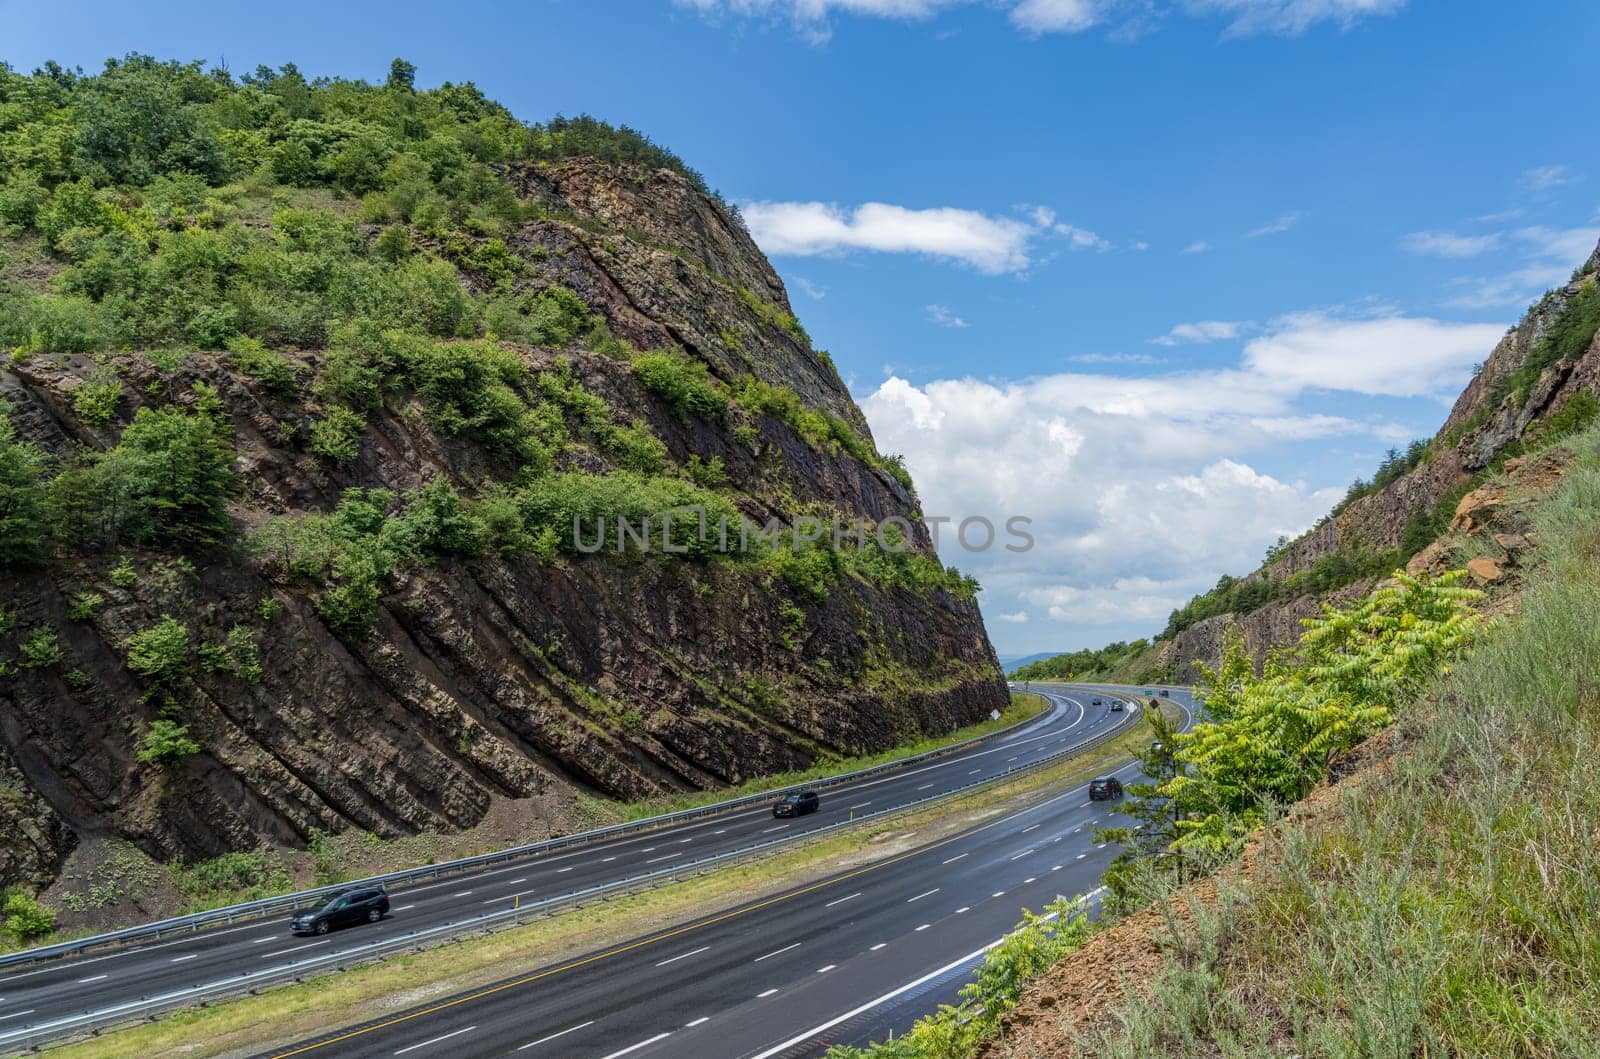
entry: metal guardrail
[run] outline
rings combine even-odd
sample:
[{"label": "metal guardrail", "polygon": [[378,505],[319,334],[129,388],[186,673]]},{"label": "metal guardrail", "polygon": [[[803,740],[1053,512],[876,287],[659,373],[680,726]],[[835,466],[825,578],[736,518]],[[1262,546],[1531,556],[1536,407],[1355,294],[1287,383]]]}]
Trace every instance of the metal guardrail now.
[{"label": "metal guardrail", "polygon": [[[904,814],[937,802],[997,785],[1040,770],[1093,749],[1124,734],[1144,713],[1132,708],[1124,720],[1106,730],[1015,769],[818,828],[757,843],[545,899],[412,931],[349,950],[335,951],[272,968],[245,972],[208,983],[129,1001],[96,1011],[87,1011],[9,1033],[0,1030],[0,1049],[35,1049],[58,1038],[135,1023],[199,1001],[245,993],[279,982],[300,979],[306,974],[329,969],[344,970],[404,949],[415,949],[480,930],[487,932],[599,901],[628,895],[732,865],[760,859],[775,849]],[[1123,694],[1131,704],[1138,706],[1142,700]]]},{"label": "metal guardrail", "polygon": [[929,751],[847,773],[772,789],[728,800],[481,854],[231,905],[62,942],[0,955],[0,970],[126,942],[160,938],[175,932],[196,930],[284,912],[349,889],[364,886],[402,887],[408,883],[590,844],[603,840],[730,812],[804,789],[826,789],[937,759],[1013,734],[1041,719],[1037,714],[1007,727]]}]

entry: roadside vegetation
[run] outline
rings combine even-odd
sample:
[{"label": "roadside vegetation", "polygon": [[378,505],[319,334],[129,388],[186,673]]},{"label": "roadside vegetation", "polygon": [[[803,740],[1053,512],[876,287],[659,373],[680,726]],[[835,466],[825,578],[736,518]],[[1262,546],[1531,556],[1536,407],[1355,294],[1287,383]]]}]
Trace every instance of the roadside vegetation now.
[{"label": "roadside vegetation", "polygon": [[1117,641],[1098,649],[1084,649],[1034,661],[1017,669],[1010,677],[1014,680],[1068,680],[1091,681],[1107,679],[1138,657],[1149,647],[1149,641],[1142,638],[1129,642]]},{"label": "roadside vegetation", "polygon": [[955,1059],[970,1055],[996,1033],[1028,984],[1107,925],[1234,857],[1263,824],[1326,777],[1329,762],[1391,723],[1399,706],[1411,700],[1462,653],[1477,629],[1477,616],[1468,604],[1478,594],[1458,586],[1459,572],[1435,580],[1400,576],[1355,605],[1311,621],[1298,644],[1274,657],[1259,676],[1238,638],[1229,644],[1222,666],[1202,680],[1207,718],[1183,734],[1158,714],[1149,714],[1157,740],[1137,753],[1152,783],[1131,785],[1123,812],[1141,826],[1102,830],[1099,838],[1120,843],[1123,850],[1104,877],[1109,890],[1101,919],[1091,925],[1067,904],[1052,910],[1063,918],[1049,924],[1027,916],[1014,938],[991,952],[963,992],[961,1003],[921,1020],[905,1037],[865,1050],[835,1049],[834,1059],[917,1057],[921,1059]]},{"label": "roadside vegetation", "polygon": [[1600,611],[1600,575],[1593,560],[1600,543],[1600,430],[1571,439],[1574,461],[1555,492],[1530,515],[1540,546],[1515,618],[1484,631],[1469,654],[1421,691],[1403,697],[1396,737],[1383,766],[1337,788],[1316,816],[1276,826],[1276,851],[1248,881],[1230,881],[1217,910],[1173,942],[1175,957],[1143,996],[1130,996],[1115,1019],[1078,1044],[1086,1054],[1113,1056],[1221,1054],[1556,1056],[1600,1054],[1600,977],[1600,846],[1591,839],[1600,825],[1600,780],[1592,766],[1600,741],[1594,674],[1600,673],[1600,640],[1594,636],[1594,615]]}]

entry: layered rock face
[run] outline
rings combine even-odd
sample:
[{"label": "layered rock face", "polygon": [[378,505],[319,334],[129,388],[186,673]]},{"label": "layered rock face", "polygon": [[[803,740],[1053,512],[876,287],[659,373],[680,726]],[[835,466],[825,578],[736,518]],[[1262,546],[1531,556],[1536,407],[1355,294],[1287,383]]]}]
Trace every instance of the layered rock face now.
[{"label": "layered rock face", "polygon": [[[1459,397],[1432,442],[1427,460],[1378,491],[1361,497],[1287,546],[1279,557],[1247,576],[1282,581],[1337,553],[1399,547],[1405,527],[1414,516],[1429,514],[1514,446],[1537,437],[1542,422],[1561,413],[1576,396],[1600,394],[1600,336],[1594,336],[1576,353],[1524,371],[1541,344],[1580,298],[1592,290],[1600,265],[1598,247],[1569,283],[1548,293],[1503,337]],[[1161,663],[1177,681],[1190,682],[1199,677],[1199,663],[1215,665],[1229,627],[1237,629],[1258,661],[1276,646],[1294,642],[1304,630],[1300,620],[1317,614],[1325,604],[1347,602],[1368,593],[1378,581],[1365,578],[1326,595],[1310,594],[1264,606],[1245,614],[1224,614],[1196,622],[1162,646]]]},{"label": "layered rock face", "polygon": [[[321,459],[310,450],[311,427],[328,411],[304,388],[286,396],[242,372],[226,354],[200,352],[172,368],[137,352],[116,357],[123,389],[114,421],[96,425],[79,415],[71,395],[97,368],[90,355],[39,357],[0,368],[0,390],[19,438],[55,459],[110,446],[138,407],[179,400],[203,382],[219,393],[237,453],[229,539],[189,552],[135,548],[68,553],[39,568],[0,572],[0,594],[12,624],[7,653],[28,629],[53,632],[62,657],[51,664],[13,666],[0,680],[0,879],[45,884],[78,837],[121,836],[156,857],[196,859],[263,845],[302,846],[315,832],[360,828],[385,836],[471,827],[500,799],[640,796],[713,787],[970,724],[1006,702],[1006,689],[971,593],[842,574],[820,598],[734,562],[632,554],[492,553],[402,565],[385,578],[370,631],[332,625],[315,603],[315,586],[287,572],[255,534],[270,518],[332,511],[350,487],[379,487],[402,494],[444,479],[468,497],[481,495],[500,475],[493,452],[441,430],[404,386],[387,389],[349,463]],[[804,407],[844,421],[871,445],[865,422],[832,366],[795,325],[781,281],[740,226],[677,174],[581,160],[503,168],[500,175],[545,218],[521,223],[504,241],[534,287],[562,284],[634,350],[676,348],[728,387],[751,378],[792,390]],[[721,464],[720,492],[754,523],[812,515],[867,521],[906,518],[914,552],[933,561],[916,500],[897,475],[805,433],[782,415],[738,412],[728,419],[681,414],[642,384],[631,354],[504,345],[535,378],[559,372],[605,402],[611,420],[659,438],[672,468]],[[169,616],[184,624],[194,645],[223,643],[239,627],[258,645],[258,680],[191,658],[176,698],[199,750],[175,761],[140,761],[140,750],[164,703],[128,664],[129,640]],[[559,454],[555,471],[601,473],[617,469],[613,454],[577,444]],[[327,359],[315,348],[290,354],[307,380]]]}]

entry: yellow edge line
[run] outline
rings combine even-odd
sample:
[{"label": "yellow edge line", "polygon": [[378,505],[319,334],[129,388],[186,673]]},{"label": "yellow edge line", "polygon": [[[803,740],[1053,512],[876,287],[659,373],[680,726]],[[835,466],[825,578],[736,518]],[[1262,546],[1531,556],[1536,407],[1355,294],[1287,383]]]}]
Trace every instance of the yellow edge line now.
[{"label": "yellow edge line", "polygon": [[[1014,817],[1049,804],[1052,798],[972,829],[843,875],[831,877],[790,893],[771,898],[666,932],[497,985],[385,1021],[275,1055],[269,1059],[287,1059],[471,1002],[663,941],[793,899],[846,880],[855,878],[939,848],[996,826]],[[1054,797],[1066,797],[1068,791]]]}]

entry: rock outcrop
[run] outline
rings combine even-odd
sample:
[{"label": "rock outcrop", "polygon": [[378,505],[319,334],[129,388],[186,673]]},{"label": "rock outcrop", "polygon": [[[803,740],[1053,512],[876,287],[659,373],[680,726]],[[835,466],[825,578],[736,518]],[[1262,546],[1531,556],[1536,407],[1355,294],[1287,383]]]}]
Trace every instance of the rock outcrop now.
[{"label": "rock outcrop", "polygon": [[[327,409],[302,388],[286,395],[243,373],[225,353],[194,353],[175,367],[138,352],[114,355],[123,390],[112,423],[87,422],[71,397],[105,357],[42,356],[0,368],[0,394],[19,437],[55,460],[110,446],[138,407],[185,400],[203,382],[219,393],[238,455],[229,540],[188,552],[133,547],[62,554],[44,567],[0,572],[0,593],[11,628],[0,644],[0,880],[44,885],[80,836],[126,838],[154,857],[196,859],[258,846],[302,846],[318,832],[361,828],[383,836],[472,827],[501,799],[631,798],[724,785],[971,724],[1006,702],[1005,686],[971,594],[842,573],[820,597],[739,564],[655,556],[490,554],[403,565],[385,580],[371,631],[356,633],[329,623],[306,582],[285,572],[254,534],[273,517],[330,512],[351,486],[408,492],[442,479],[475,496],[501,476],[492,453],[440,430],[405,388],[387,390],[349,463],[318,458],[308,440]],[[560,283],[634,350],[677,349],[726,385],[752,378],[792,390],[805,408],[838,418],[871,445],[866,424],[826,355],[812,349],[774,272],[737,221],[678,174],[582,160],[504,167],[499,174],[544,218],[521,222],[503,243],[526,270],[526,287]],[[559,372],[604,401],[610,420],[659,438],[672,467],[720,467],[721,489],[752,522],[827,514],[851,521],[907,520],[915,553],[933,562],[916,498],[898,476],[773,414],[744,414],[736,421],[681,414],[644,386],[629,356],[505,344],[535,378]],[[170,615],[185,626],[194,646],[223,644],[236,627],[257,646],[258,679],[192,658],[178,700],[199,750],[168,764],[140,760],[141,741],[165,707],[149,680],[128,668],[129,639]],[[556,470],[608,472],[616,458],[589,445],[562,451]],[[59,661],[15,665],[23,636],[41,628],[56,638]],[[327,354],[314,348],[291,353],[302,380],[315,376]]]},{"label": "rock outcrop", "polygon": [[[1600,269],[1599,246],[1567,284],[1548,293],[1499,342],[1457,400],[1422,462],[1383,488],[1356,499],[1284,548],[1273,560],[1245,577],[1282,582],[1334,554],[1373,553],[1403,545],[1408,524],[1422,517],[1469,534],[1494,525],[1494,512],[1504,500],[1503,489],[1492,483],[1461,495],[1480,473],[1499,462],[1525,479],[1559,474],[1559,468],[1519,468],[1518,457],[1503,459],[1510,451],[1537,438],[1543,422],[1561,413],[1578,395],[1600,395],[1600,335],[1593,336],[1580,351],[1526,371],[1529,361],[1580,296],[1591,293]],[[1198,663],[1216,664],[1227,628],[1235,626],[1258,661],[1273,647],[1293,642],[1303,630],[1301,619],[1317,614],[1324,604],[1345,602],[1365,594],[1378,582],[1368,577],[1330,593],[1273,602],[1245,614],[1224,614],[1199,621],[1159,644],[1161,667],[1180,682],[1198,677]],[[1424,544],[1410,559],[1409,570],[1441,569],[1445,549]],[[1479,584],[1497,583],[1505,573],[1501,565],[1488,558],[1472,573]],[[1453,507],[1441,511],[1441,506],[1459,496]],[[1525,379],[1525,390],[1514,384]]]}]

